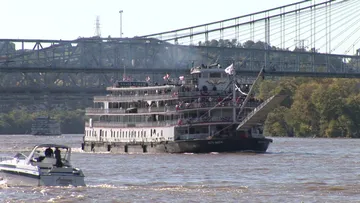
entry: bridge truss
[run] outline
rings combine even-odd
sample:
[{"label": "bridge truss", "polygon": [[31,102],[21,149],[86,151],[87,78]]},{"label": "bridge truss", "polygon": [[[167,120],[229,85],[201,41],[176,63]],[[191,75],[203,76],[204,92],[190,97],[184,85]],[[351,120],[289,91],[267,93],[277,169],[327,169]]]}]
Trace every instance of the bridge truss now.
[{"label": "bridge truss", "polygon": [[218,63],[224,66],[234,63],[239,76],[253,79],[261,68],[265,67],[266,74],[272,76],[340,77],[360,77],[360,64],[359,51],[354,48],[360,46],[360,37],[356,34],[360,29],[359,23],[360,17],[357,13],[357,6],[360,0],[335,1],[331,0],[321,2],[316,4],[311,1],[303,1],[243,16],[186,28],[132,38],[79,38],[75,40],[11,39],[0,39],[0,85],[1,103],[8,104],[18,101],[33,103],[45,100],[51,103],[73,101],[80,105],[89,104],[93,95],[104,94],[105,87],[124,77],[131,77],[135,80],[144,80],[148,75],[152,80],[161,82],[162,76],[168,73],[175,78],[189,73],[189,68],[194,65]]}]

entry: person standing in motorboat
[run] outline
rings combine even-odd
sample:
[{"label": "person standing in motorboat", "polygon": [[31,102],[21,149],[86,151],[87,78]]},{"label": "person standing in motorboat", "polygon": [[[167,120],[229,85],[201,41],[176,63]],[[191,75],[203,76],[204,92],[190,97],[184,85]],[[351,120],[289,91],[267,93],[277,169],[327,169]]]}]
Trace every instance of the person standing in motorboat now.
[{"label": "person standing in motorboat", "polygon": [[62,167],[63,165],[62,161],[61,160],[61,152],[58,147],[56,147],[55,151],[54,155],[55,154],[56,163],[56,167]]}]

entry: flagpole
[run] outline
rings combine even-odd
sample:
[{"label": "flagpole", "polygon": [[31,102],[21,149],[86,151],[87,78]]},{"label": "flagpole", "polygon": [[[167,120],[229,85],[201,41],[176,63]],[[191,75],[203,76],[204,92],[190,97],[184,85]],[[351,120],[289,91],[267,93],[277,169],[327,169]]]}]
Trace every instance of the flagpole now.
[{"label": "flagpole", "polygon": [[236,70],[233,62],[232,66],[233,64],[233,82],[232,80],[233,86],[232,84],[233,88],[232,86],[233,93],[232,97],[234,98],[232,98],[233,104],[233,122],[236,123]]}]

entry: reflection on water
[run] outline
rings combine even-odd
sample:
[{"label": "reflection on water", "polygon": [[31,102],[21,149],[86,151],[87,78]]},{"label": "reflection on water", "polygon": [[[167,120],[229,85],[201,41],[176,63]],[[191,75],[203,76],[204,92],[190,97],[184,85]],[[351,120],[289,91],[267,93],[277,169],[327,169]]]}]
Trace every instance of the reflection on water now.
[{"label": "reflection on water", "polygon": [[0,187],[0,199],[6,202],[126,202],[356,202],[360,200],[360,190],[359,149],[360,140],[351,139],[310,139],[288,138],[274,138],[274,142],[269,148],[269,152],[265,154],[237,153],[183,154],[135,154],[83,153],[80,148],[82,135],[68,135],[53,137],[39,137],[28,135],[4,135],[0,144],[0,155],[12,156],[17,152],[30,151],[35,144],[44,143],[68,144],[73,148],[73,165],[83,169],[86,176],[87,187],[36,187],[32,188],[20,187],[8,187],[2,183]]}]

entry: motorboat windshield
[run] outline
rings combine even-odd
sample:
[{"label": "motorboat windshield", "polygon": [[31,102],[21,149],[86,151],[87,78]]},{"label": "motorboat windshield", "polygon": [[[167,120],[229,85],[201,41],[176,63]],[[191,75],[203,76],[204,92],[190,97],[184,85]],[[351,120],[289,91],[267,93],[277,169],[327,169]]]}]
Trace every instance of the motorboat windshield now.
[{"label": "motorboat windshield", "polygon": [[46,158],[52,158],[61,160],[62,162],[68,166],[71,166],[70,162],[71,158],[71,148],[65,145],[49,144],[41,144],[43,145],[39,145],[35,146],[30,154],[26,159],[27,164],[28,163],[33,162],[40,162]]}]

